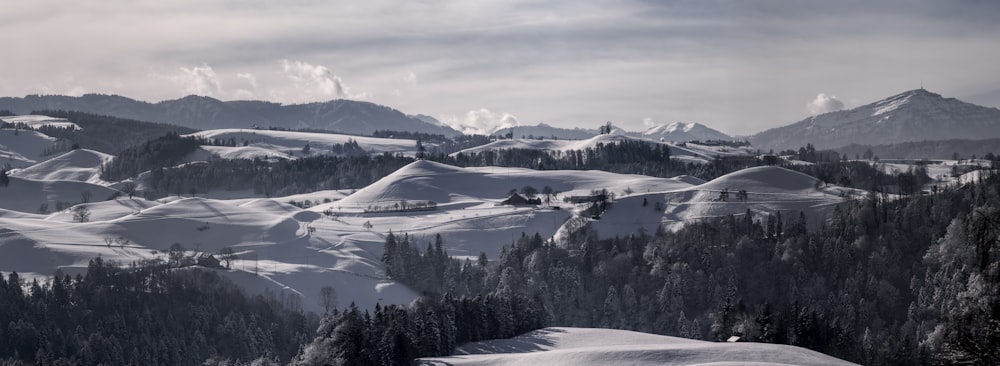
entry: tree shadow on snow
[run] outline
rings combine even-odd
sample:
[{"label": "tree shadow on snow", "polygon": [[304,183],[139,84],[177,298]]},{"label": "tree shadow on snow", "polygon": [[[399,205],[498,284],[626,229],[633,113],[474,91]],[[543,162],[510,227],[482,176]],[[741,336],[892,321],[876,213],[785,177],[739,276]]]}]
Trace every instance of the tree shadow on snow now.
[{"label": "tree shadow on snow", "polygon": [[522,353],[544,351],[556,345],[554,333],[565,333],[565,330],[555,329],[540,329],[509,339],[501,339],[471,343],[461,346],[456,355],[461,354],[485,354],[508,353]]}]

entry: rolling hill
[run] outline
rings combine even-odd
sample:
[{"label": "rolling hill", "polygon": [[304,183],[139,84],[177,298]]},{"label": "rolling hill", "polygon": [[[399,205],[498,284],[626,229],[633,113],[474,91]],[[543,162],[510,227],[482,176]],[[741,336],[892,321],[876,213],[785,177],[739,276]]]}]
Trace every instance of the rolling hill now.
[{"label": "rolling hill", "polygon": [[848,362],[810,350],[793,346],[757,343],[731,343],[709,342],[622,330],[552,327],[538,330],[510,339],[482,341],[461,345],[454,356],[419,359],[416,364],[430,366],[460,366],[549,365],[553,366],[566,365],[577,366],[600,365],[749,365],[767,366],[788,365],[855,365]]}]

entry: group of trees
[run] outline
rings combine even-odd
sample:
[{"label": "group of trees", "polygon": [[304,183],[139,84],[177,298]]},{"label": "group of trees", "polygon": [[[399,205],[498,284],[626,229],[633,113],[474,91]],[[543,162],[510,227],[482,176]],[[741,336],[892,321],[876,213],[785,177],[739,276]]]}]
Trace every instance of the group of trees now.
[{"label": "group of trees", "polygon": [[40,126],[36,130],[44,134],[62,141],[56,145],[62,147],[64,152],[74,148],[85,148],[103,152],[109,154],[116,155],[127,148],[145,143],[146,141],[160,137],[170,133],[183,135],[193,133],[198,131],[190,128],[172,125],[140,121],[73,111],[63,111],[44,110],[31,112],[36,114],[59,118],[64,118],[82,127],[78,129],[68,127]]},{"label": "group of trees", "polygon": [[373,314],[366,311],[362,312],[353,304],[341,312],[335,312],[323,318],[315,339],[304,347],[290,365],[411,365],[413,358],[450,355],[456,346],[463,343],[488,339],[507,338],[545,326],[545,320],[537,302],[522,296],[507,296],[491,295],[455,298],[448,295],[442,297],[423,297],[408,306],[391,305],[387,306],[376,305]]},{"label": "group of trees", "polygon": [[16,273],[10,273],[5,279],[0,275],[0,364],[89,365],[141,364],[146,365],[211,364],[230,364],[234,362],[269,361],[263,364],[289,361],[302,344],[309,341],[318,323],[318,318],[287,307],[285,302],[272,295],[247,296],[235,285],[212,272],[197,269],[171,270],[162,264],[146,263],[126,267],[97,258],[91,261],[85,274],[72,277],[58,273],[51,281],[42,284],[35,280],[28,283]]},{"label": "group of trees", "polygon": [[188,194],[208,191],[213,189],[230,190],[253,189],[255,193],[270,196],[295,194],[325,190],[353,188],[366,186],[412,162],[412,158],[387,153],[375,156],[318,156],[289,160],[270,161],[259,159],[215,159],[208,162],[171,167],[159,167],[151,169],[144,195],[154,198],[174,194]]},{"label": "group of trees", "polygon": [[1000,339],[1000,175],[993,175],[976,184],[934,195],[887,200],[876,194],[837,206],[830,220],[809,231],[805,214],[789,212],[763,216],[751,213],[692,223],[673,233],[663,232],[601,240],[586,227],[560,242],[547,241],[537,235],[525,235],[503,251],[495,265],[488,265],[484,256],[478,261],[447,259],[439,238],[422,252],[405,236],[392,235],[386,240],[386,264],[388,275],[430,296],[484,296],[521,296],[539,301],[548,325],[619,328],[709,340],[723,340],[735,335],[751,341],[799,345],[866,365],[953,363],[994,364],[1000,361],[1000,350],[990,346]]},{"label": "group of trees", "polygon": [[[484,255],[475,263],[468,261],[462,262],[452,259],[445,253],[440,235],[422,251],[412,243],[409,236],[389,233],[386,237],[384,254],[382,258],[388,276],[422,293],[420,298],[408,306],[376,306],[373,314],[361,311],[353,304],[341,312],[335,312],[324,317],[316,338],[301,351],[292,364],[297,365],[409,365],[414,358],[447,355],[451,354],[456,346],[463,343],[489,339],[507,338],[546,326],[548,318],[537,299],[477,281],[455,281],[458,276],[477,276],[481,279],[486,274],[488,261]],[[458,290],[450,286],[458,282],[476,282],[478,287]]]}]

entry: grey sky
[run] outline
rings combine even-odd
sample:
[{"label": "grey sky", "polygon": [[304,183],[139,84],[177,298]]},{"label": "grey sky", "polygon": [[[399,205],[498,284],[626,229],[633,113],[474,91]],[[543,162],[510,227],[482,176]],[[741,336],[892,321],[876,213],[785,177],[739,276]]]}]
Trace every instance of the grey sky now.
[{"label": "grey sky", "polygon": [[112,93],[155,102],[195,93],[223,99],[261,99],[289,103],[345,98],[366,100],[475,129],[516,120],[523,124],[547,123],[565,127],[593,127],[608,120],[633,131],[651,123],[700,122],[731,134],[746,134],[794,122],[814,113],[842,106],[849,108],[923,85],[944,95],[999,105],[1000,75],[1000,3],[991,1],[841,1],[817,2],[741,1],[312,1],[79,0],[6,1],[0,7],[0,95]]}]

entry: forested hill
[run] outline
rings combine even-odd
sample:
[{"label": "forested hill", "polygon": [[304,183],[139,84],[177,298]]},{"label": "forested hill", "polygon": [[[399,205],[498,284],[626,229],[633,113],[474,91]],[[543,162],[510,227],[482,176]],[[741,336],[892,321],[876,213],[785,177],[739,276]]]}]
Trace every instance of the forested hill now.
[{"label": "forested hill", "polygon": [[67,128],[52,126],[38,126],[37,131],[60,140],[59,147],[64,151],[74,147],[94,150],[114,155],[131,146],[138,145],[150,140],[170,133],[181,134],[189,134],[198,131],[187,127],[158,123],[140,121],[73,111],[45,110],[31,112],[34,114],[66,119],[80,126],[80,129]]},{"label": "forested hill", "polygon": [[877,195],[840,204],[830,220],[815,231],[807,230],[806,218],[796,213],[763,217],[750,213],[687,225],[678,231],[603,240],[585,229],[558,243],[527,235],[502,252],[496,266],[442,259],[437,245],[414,243],[389,236],[384,259],[389,276],[424,292],[468,296],[525,296],[540,301],[551,326],[616,328],[718,341],[737,335],[748,341],[797,345],[865,365],[970,364],[1000,364],[1000,331],[1000,175],[995,174],[975,183],[934,195],[891,199]]},{"label": "forested hill", "polygon": [[85,275],[73,278],[59,274],[49,283],[26,282],[13,272],[4,279],[0,277],[0,365],[36,364],[41,365],[168,365],[231,364],[236,361],[249,362],[254,360],[261,365],[273,365],[290,359],[301,344],[309,340],[317,325],[316,316],[307,316],[285,299],[263,296],[248,297],[234,284],[212,272],[197,269],[174,270],[161,263],[150,263],[137,267],[124,267],[98,259],[91,261]]}]

